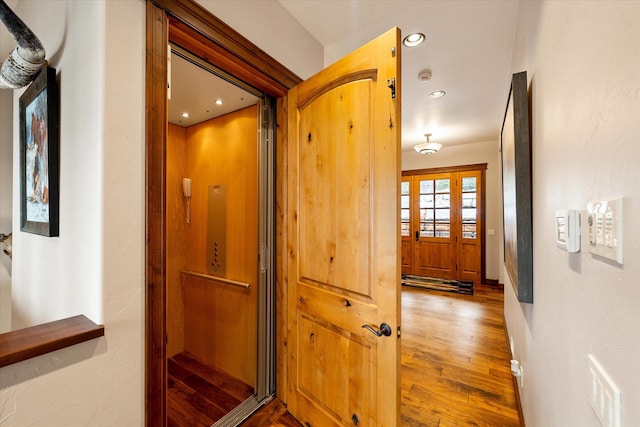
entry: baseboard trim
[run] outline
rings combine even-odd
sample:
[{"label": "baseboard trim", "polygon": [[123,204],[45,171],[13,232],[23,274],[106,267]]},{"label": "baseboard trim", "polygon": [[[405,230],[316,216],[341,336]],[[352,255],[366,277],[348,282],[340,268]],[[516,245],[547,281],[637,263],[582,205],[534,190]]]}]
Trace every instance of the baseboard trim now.
[{"label": "baseboard trim", "polygon": [[500,284],[498,279],[485,279],[484,284],[498,289],[504,289],[504,286],[501,282]]},{"label": "baseboard trim", "polygon": [[[519,385],[516,377],[512,375],[512,380],[516,401],[517,408],[519,416],[520,424],[521,427],[526,427],[525,422],[519,390]],[[506,319],[503,314],[503,322],[505,326],[504,328],[505,334],[505,338],[510,357],[510,359],[514,359],[514,356],[512,352],[510,343],[509,334],[507,328]]]}]

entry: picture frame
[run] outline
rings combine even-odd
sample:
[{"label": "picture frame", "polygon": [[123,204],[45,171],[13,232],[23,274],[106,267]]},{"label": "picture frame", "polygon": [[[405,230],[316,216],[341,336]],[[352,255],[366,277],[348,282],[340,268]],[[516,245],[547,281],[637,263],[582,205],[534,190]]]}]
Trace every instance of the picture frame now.
[{"label": "picture frame", "polygon": [[20,149],[20,166],[21,184],[20,193],[21,231],[51,237],[59,235],[59,109],[56,69],[46,66],[19,99]]},{"label": "picture frame", "polygon": [[518,300],[524,303],[533,303],[533,255],[532,200],[532,152],[529,101],[527,86],[527,71],[513,74],[511,86],[500,137],[500,146],[502,169],[504,258],[505,266]]}]

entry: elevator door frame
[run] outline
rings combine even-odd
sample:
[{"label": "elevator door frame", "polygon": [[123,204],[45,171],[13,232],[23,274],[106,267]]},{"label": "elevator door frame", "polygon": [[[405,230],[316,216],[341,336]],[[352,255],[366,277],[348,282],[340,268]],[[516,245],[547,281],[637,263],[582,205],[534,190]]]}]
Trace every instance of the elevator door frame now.
[{"label": "elevator door frame", "polygon": [[[147,0],[147,87],[146,92],[147,118],[146,145],[147,171],[147,210],[146,329],[146,395],[145,422],[147,426],[166,426],[166,340],[165,247],[165,218],[164,197],[166,173],[164,167],[166,132],[167,46],[169,42],[168,30],[171,26],[193,43],[177,43],[192,53],[207,59],[240,80],[277,100],[277,111],[282,111],[281,99],[289,89],[302,80],[196,3],[189,0]],[[286,133],[286,126],[275,124],[275,114],[272,110],[264,115],[273,127],[260,133],[267,135],[269,149],[263,153],[269,160],[270,188],[261,196],[266,199],[268,215],[263,220],[263,226],[270,230],[270,242],[261,251],[261,264],[268,266],[264,272],[271,284],[270,290],[259,295],[259,300],[264,302],[263,309],[258,313],[259,325],[266,337],[261,350],[267,355],[261,363],[268,364],[286,375],[286,360],[274,354],[276,339],[279,347],[284,342],[282,326],[270,327],[262,320],[268,318],[274,323],[275,306],[280,301],[281,285],[276,299],[276,275],[283,281],[279,265],[275,262],[277,249],[279,257],[283,255],[275,245],[275,240],[281,241],[280,233],[274,234],[274,224],[282,221],[276,213],[275,199],[283,190],[274,182],[276,174],[281,174],[283,169],[280,158],[275,149],[277,136],[279,142]],[[235,425],[246,415],[269,400],[271,396],[267,395],[260,401],[250,399],[234,410],[233,415],[238,420],[224,419],[216,425]],[[275,378],[273,371],[266,369],[258,380],[257,391],[271,389],[286,378]],[[280,393],[287,393],[282,387],[276,386]],[[274,134],[277,126],[279,135]]]}]

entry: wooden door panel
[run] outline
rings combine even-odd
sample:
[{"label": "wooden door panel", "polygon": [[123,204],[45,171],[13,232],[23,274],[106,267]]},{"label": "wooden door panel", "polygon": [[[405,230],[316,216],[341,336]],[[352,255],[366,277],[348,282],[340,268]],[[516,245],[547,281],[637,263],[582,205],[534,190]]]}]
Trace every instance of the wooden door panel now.
[{"label": "wooden door panel", "polygon": [[418,242],[418,254],[417,264],[419,275],[423,276],[438,277],[448,277],[455,274],[455,267],[453,270],[451,260],[454,256],[454,249],[450,243],[446,242]]},{"label": "wooden door panel", "polygon": [[[288,150],[288,318],[288,409],[301,423],[313,426],[364,425],[399,426],[399,375],[400,347],[398,333],[400,326],[400,231],[399,208],[400,168],[400,34],[398,29],[393,29],[292,89],[287,98],[289,139]],[[362,326],[378,329],[383,322],[390,326],[392,335],[378,337]],[[387,85],[395,80],[395,98]]]},{"label": "wooden door panel", "polygon": [[475,277],[479,275],[479,252],[477,243],[468,243],[463,240],[460,246],[459,255],[459,262],[460,280],[467,280],[474,281]]},{"label": "wooden door panel", "polygon": [[[300,371],[299,386],[304,418],[315,419],[307,414],[317,412],[318,407],[323,409],[322,419],[329,413],[331,421],[337,425],[343,425],[344,421],[353,420],[354,415],[359,421],[359,425],[372,425],[364,422],[370,412],[369,408],[375,404],[375,376],[376,344],[374,340],[363,336],[353,336],[351,329],[342,329],[302,313],[299,320],[301,335],[303,339],[299,340]],[[326,387],[327,383],[336,385],[337,387]]]},{"label": "wooden door panel", "polygon": [[[300,111],[300,137],[303,141],[299,151],[300,184],[299,219],[300,229],[300,277],[302,281],[311,281],[362,295],[371,296],[370,239],[371,191],[369,178],[370,152],[370,128],[364,124],[371,121],[371,104],[354,102],[359,99],[371,99],[371,80],[358,80],[335,88],[318,96]],[[333,124],[331,126],[317,126],[319,120]]]}]

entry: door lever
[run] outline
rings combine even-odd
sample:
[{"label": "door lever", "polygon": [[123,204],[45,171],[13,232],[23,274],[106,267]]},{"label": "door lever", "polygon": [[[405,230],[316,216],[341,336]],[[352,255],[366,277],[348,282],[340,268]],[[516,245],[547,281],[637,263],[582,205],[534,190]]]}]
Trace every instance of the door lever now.
[{"label": "door lever", "polygon": [[392,334],[392,330],[390,326],[389,325],[385,323],[381,323],[380,328],[379,330],[375,330],[374,328],[369,325],[362,325],[362,328],[364,328],[368,330],[375,335],[379,337],[383,336],[389,336]]},{"label": "door lever", "polygon": [[419,241],[419,231],[416,230],[415,233],[415,240],[416,242]]}]

